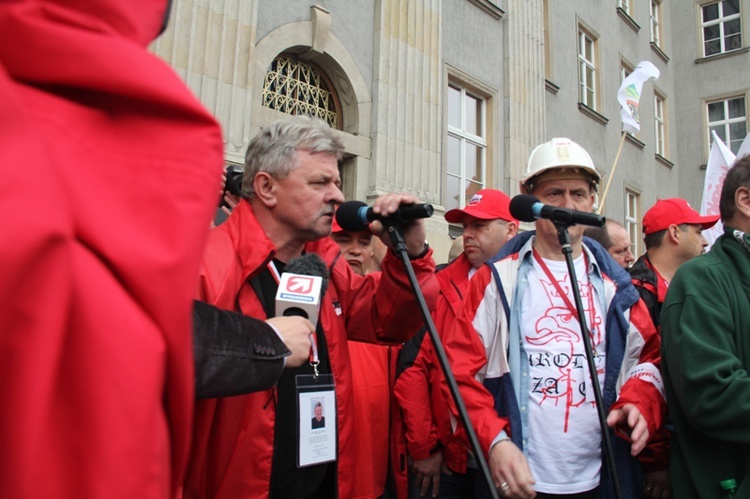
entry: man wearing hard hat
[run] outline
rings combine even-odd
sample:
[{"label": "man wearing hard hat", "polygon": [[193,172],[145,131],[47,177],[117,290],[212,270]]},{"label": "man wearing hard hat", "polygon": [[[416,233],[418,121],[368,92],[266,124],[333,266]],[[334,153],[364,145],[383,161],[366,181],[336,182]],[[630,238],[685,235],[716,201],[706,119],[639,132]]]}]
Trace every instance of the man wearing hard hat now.
[{"label": "man wearing hard hat", "polygon": [[[479,270],[470,283],[462,312],[445,340],[446,350],[481,445],[488,458],[495,487],[505,497],[556,497],[585,498],[614,497],[614,490],[602,448],[602,433],[569,275],[554,223],[539,219],[535,231],[523,233],[506,244],[493,262]],[[642,490],[637,456],[660,425],[665,404],[659,366],[659,338],[627,274],[599,244],[583,240],[583,226],[569,227],[573,259],[603,399],[622,497],[640,497]],[[570,139],[556,138],[537,147],[529,157],[526,173],[520,182],[521,192],[537,197],[544,204],[591,213],[600,177],[588,152]]]}]

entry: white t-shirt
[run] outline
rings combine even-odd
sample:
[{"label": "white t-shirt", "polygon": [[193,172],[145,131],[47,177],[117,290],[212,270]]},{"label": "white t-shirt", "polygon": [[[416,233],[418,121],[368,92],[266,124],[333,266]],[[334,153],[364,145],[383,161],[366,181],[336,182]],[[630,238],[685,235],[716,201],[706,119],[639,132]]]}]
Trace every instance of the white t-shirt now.
[{"label": "white t-shirt", "polygon": [[[520,329],[529,365],[530,389],[528,404],[528,421],[527,450],[530,467],[536,480],[535,491],[556,494],[570,494],[588,491],[598,486],[601,467],[601,433],[578,316],[572,312],[535,258],[533,268],[528,275],[529,283],[521,303],[521,315],[523,319]],[[574,262],[587,323],[591,333],[600,385],[603,384],[606,346],[604,317],[587,273],[585,257],[581,255]],[[575,302],[565,261],[543,260],[548,268],[575,309]]]}]

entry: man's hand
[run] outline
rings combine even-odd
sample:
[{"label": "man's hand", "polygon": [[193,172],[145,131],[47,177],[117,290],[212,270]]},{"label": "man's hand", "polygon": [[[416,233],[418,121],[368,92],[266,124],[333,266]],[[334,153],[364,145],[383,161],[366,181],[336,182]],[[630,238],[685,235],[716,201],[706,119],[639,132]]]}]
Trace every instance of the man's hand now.
[{"label": "man's hand", "polygon": [[504,497],[524,499],[529,498],[534,498],[536,494],[532,487],[535,481],[532,475],[526,458],[521,450],[510,440],[504,440],[497,443],[491,448],[489,456],[489,466],[494,483],[499,495]]},{"label": "man's hand", "polygon": [[669,472],[665,470],[661,471],[655,471],[644,473],[644,497],[652,499],[669,499],[671,496],[671,482]]},{"label": "man's hand", "polygon": [[221,209],[228,217],[240,202],[240,197],[232,194],[228,191],[224,191],[223,200],[229,206],[224,206],[222,205]]},{"label": "man's hand", "polygon": [[304,363],[309,357],[311,345],[311,334],[314,332],[315,328],[310,321],[302,317],[296,316],[291,316],[287,317],[274,317],[265,321],[274,327],[278,330],[285,345],[291,351],[291,355],[286,358],[285,368],[293,368],[298,367]]},{"label": "man's hand", "polygon": [[[403,234],[409,256],[413,257],[417,257],[423,253],[426,239],[426,231],[423,219],[418,219],[405,224]],[[394,214],[402,204],[413,204],[421,202],[418,197],[403,193],[392,193],[383,195],[377,198],[372,206],[373,212],[386,216]],[[370,226],[371,231],[383,241],[388,247],[393,248],[392,244],[385,228],[380,221],[373,221]]]},{"label": "man's hand", "polygon": [[637,407],[631,404],[626,404],[622,407],[611,411],[607,418],[607,423],[609,427],[613,427],[616,433],[625,439],[631,442],[631,454],[634,456],[638,455],[644,448],[649,438],[649,433],[646,420],[641,414]]},{"label": "man's hand", "polygon": [[415,477],[415,484],[420,490],[420,496],[425,497],[432,484],[432,497],[437,497],[439,489],[442,464],[442,452],[437,452],[426,459],[414,461],[412,466]]}]

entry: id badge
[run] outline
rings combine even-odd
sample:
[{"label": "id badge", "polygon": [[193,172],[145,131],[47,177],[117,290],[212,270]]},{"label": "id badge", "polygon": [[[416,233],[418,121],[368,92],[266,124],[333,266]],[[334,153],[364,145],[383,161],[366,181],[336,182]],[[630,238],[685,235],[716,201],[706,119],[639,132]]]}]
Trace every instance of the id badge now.
[{"label": "id badge", "polygon": [[297,413],[298,424],[297,467],[303,467],[335,461],[337,457],[337,425],[336,402],[334,378],[332,374],[320,374],[316,376],[310,375],[296,375]]}]

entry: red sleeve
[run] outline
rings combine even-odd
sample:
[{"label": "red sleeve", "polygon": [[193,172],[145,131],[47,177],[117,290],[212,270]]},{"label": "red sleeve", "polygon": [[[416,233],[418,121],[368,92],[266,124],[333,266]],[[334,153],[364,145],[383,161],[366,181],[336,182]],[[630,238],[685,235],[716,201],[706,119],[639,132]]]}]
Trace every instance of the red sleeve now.
[{"label": "red sleeve", "polygon": [[[377,272],[361,277],[353,273],[346,261],[339,259],[332,270],[331,279],[337,290],[345,318],[347,335],[350,340],[399,344],[413,336],[424,325],[424,320],[418,307],[416,298],[409,283],[403,264],[390,251],[383,260],[383,272]],[[434,273],[435,267],[431,248],[426,255],[411,262],[428,308],[432,309],[438,294],[438,283]]]},{"label": "red sleeve", "polygon": [[616,409],[628,404],[635,405],[646,420],[650,437],[656,435],[658,430],[662,428],[666,411],[666,404],[660,370],[660,338],[651,320],[648,309],[640,298],[630,311],[630,329],[627,342],[626,355],[635,358],[633,365],[624,364],[623,369],[627,369],[626,377],[617,400],[611,409]]},{"label": "red sleeve", "polygon": [[416,460],[426,459],[430,456],[430,452],[439,442],[438,430],[432,414],[430,398],[430,371],[434,366],[431,361],[432,357],[432,343],[429,335],[425,333],[422,339],[418,353],[412,364],[403,371],[396,380],[394,393],[402,412],[402,417],[406,430],[407,448],[410,456]]},{"label": "red sleeve", "polygon": [[[476,313],[485,300],[485,291],[494,285],[490,268],[484,265],[472,279],[460,313],[453,327],[446,330],[443,337],[446,353],[471,421],[484,452],[488,454],[491,443],[501,431],[508,428],[508,419],[499,417],[495,410],[493,397],[475,376],[487,363],[485,348],[480,335],[473,324]],[[444,380],[442,386],[454,416],[458,419],[458,412],[450,394],[447,384]],[[496,306],[492,302],[491,307]]]}]

